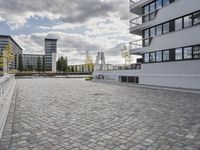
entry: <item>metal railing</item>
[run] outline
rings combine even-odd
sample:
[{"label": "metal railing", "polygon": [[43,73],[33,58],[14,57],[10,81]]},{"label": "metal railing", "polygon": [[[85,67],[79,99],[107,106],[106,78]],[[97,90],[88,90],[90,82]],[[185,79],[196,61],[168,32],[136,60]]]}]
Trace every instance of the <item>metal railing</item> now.
[{"label": "metal railing", "polygon": [[143,1],[141,0],[130,0],[130,9],[137,3],[140,1]]},{"label": "metal railing", "polygon": [[14,83],[15,76],[13,75],[4,75],[6,76],[1,76],[0,79],[0,109],[4,104],[6,99],[9,93],[11,85]]},{"label": "metal railing", "polygon": [[141,48],[143,47],[142,40],[143,42],[143,39],[139,39],[134,41],[129,42],[129,50]]},{"label": "metal railing", "polygon": [[101,68],[103,69],[98,70],[97,68],[96,71],[106,71],[121,70],[137,70],[141,69],[141,63],[134,63],[136,64],[122,65],[110,65],[106,66],[106,65]]},{"label": "metal railing", "polygon": [[140,25],[148,21],[150,21],[156,18],[157,13],[160,8],[158,9],[157,9],[146,14],[140,15],[134,18],[129,21],[129,26],[130,28],[133,27]]}]

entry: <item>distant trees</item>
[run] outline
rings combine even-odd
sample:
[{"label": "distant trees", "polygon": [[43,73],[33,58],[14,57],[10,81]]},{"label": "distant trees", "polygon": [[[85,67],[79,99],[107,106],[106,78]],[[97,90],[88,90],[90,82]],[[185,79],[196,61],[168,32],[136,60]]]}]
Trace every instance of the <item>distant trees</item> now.
[{"label": "distant trees", "polygon": [[38,57],[37,64],[37,71],[41,71],[42,70],[42,66],[41,59],[42,58]]},{"label": "distant trees", "polygon": [[68,71],[68,60],[66,56],[65,58],[62,56],[58,59],[57,64],[57,71],[60,72],[67,73]]},{"label": "distant trees", "polygon": [[23,63],[22,56],[21,53],[18,57],[18,69],[20,72],[23,71]]}]

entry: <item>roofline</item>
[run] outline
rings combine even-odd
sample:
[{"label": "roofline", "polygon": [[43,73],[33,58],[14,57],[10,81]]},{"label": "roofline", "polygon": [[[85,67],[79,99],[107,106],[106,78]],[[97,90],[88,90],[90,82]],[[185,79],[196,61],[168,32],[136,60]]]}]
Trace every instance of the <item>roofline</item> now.
[{"label": "roofline", "polygon": [[7,35],[0,35],[0,37],[5,38],[9,38],[20,48],[23,52],[23,50],[19,45],[11,36]]},{"label": "roofline", "polygon": [[49,38],[45,38],[45,42],[46,40],[50,40],[57,41],[57,39]]}]

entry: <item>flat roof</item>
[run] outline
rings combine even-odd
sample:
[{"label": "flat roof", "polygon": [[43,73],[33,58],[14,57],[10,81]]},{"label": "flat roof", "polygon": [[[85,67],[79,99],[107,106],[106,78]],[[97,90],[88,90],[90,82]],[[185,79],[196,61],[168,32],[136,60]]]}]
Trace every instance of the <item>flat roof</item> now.
[{"label": "flat roof", "polygon": [[47,40],[53,41],[57,41],[57,39],[49,38],[45,38],[45,42]]},{"label": "flat roof", "polygon": [[18,43],[16,43],[16,42],[11,36],[7,35],[0,35],[0,38],[10,38],[22,51],[24,50],[20,47]]}]

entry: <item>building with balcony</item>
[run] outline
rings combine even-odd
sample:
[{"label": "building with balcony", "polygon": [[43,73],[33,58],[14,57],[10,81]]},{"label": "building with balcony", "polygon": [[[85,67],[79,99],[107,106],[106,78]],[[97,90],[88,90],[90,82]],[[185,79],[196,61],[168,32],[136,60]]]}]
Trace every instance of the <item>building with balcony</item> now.
[{"label": "building with balcony", "polygon": [[[23,50],[15,41],[11,36],[4,35],[0,35],[0,59],[1,57],[0,62],[0,71],[8,72],[11,71],[16,70],[18,69],[19,55],[21,55],[23,51]],[[10,49],[13,56],[12,56],[13,58],[7,61],[6,59],[5,61],[5,58],[7,54],[5,53],[6,49]]]},{"label": "building with balcony", "polygon": [[[133,19],[130,20],[130,32],[133,36],[138,35],[139,39],[135,41],[132,41],[129,43],[130,53],[134,55],[138,55],[142,56],[142,62],[140,70],[105,72],[103,73],[112,76],[112,80],[118,81],[127,81],[130,76],[138,77],[138,84],[162,86],[184,88],[200,89],[200,68],[199,70],[200,62],[200,0],[194,0],[191,1],[187,0],[130,0],[130,13],[134,15]],[[127,77],[127,80],[124,79],[124,77]]]}]

